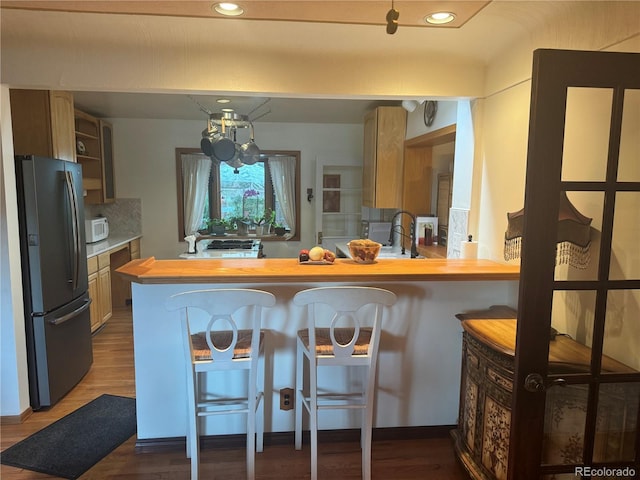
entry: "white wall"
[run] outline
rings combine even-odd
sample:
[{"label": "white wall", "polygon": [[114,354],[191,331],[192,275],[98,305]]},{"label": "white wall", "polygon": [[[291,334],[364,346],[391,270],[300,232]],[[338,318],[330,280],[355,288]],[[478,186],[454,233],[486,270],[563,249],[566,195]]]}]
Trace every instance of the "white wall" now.
[{"label": "white wall", "polygon": [[25,411],[29,406],[29,398],[26,363],[26,344],[24,323],[22,291],[20,287],[22,279],[21,273],[16,194],[11,117],[9,107],[9,89],[2,84],[0,91],[0,233],[0,394],[1,415],[17,415]]},{"label": "white wall", "polygon": [[413,112],[408,112],[407,117],[406,139],[411,139],[456,123],[457,121],[457,101],[450,101],[440,100],[438,103],[438,109],[432,125],[427,127],[424,122],[424,104],[419,105]]},{"label": "white wall", "polygon": [[479,242],[479,257],[503,261],[503,243],[506,226],[506,212],[519,210],[523,205],[528,128],[530,85],[528,82],[516,85],[511,88],[478,103],[482,104],[483,114],[482,148],[475,151],[476,170],[480,175],[480,196],[479,203],[472,205],[472,209],[478,209],[478,227],[477,238]]},{"label": "white wall", "polygon": [[[202,129],[206,127],[206,117],[201,121],[121,119],[110,119],[114,129],[114,149],[117,196],[121,198],[140,198],[142,202],[142,232],[141,255],[166,259],[175,258],[186,250],[186,243],[178,241],[175,148],[198,148]],[[309,248],[315,244],[315,201],[319,201],[317,195],[310,204],[306,199],[306,188],[315,188],[315,160],[317,156],[362,159],[363,125],[348,125],[265,123],[255,122],[255,136],[257,145],[263,150],[297,150],[301,152],[300,208],[301,222],[301,241],[264,242],[264,253],[269,257],[286,257],[295,258],[300,248]]]}]

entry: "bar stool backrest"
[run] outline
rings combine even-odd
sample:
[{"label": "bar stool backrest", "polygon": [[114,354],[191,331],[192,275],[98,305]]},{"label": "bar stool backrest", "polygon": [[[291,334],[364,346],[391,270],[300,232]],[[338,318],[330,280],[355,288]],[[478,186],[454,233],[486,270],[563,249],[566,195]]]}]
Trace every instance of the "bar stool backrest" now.
[{"label": "bar stool backrest", "polygon": [[[247,289],[211,289],[179,293],[169,298],[166,305],[168,310],[182,309],[182,327],[183,339],[188,342],[185,346],[185,353],[190,356],[187,360],[193,363],[205,361],[220,363],[257,357],[250,352],[258,352],[260,338],[261,318],[261,308],[275,305],[275,297],[270,293],[262,291]],[[234,315],[242,308],[250,309],[252,335],[243,335],[246,331],[239,328],[238,323]],[[198,317],[196,310],[202,310],[208,317],[206,328],[200,333],[199,329],[194,333],[191,319]],[[200,334],[206,342],[206,347],[200,349],[194,342]],[[242,341],[251,337],[251,344]]]}]

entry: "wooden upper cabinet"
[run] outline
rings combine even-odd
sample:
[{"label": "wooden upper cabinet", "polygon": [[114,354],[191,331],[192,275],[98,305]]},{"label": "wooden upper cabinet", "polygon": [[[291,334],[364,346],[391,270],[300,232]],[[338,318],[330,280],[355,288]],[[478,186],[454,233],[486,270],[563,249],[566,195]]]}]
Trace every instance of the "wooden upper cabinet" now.
[{"label": "wooden upper cabinet", "polygon": [[74,107],[73,96],[69,92],[38,90],[10,89],[10,95],[14,150],[15,155],[35,155],[56,158],[76,162],[76,146],[74,130]]},{"label": "wooden upper cabinet", "polygon": [[363,171],[363,183],[362,190],[364,206],[372,208],[402,208],[403,168],[403,155],[406,130],[407,112],[401,107],[388,106],[390,107],[379,107],[365,115],[364,124]]},{"label": "wooden upper cabinet", "polygon": [[[432,165],[433,154],[431,146],[418,148],[405,148],[404,153],[403,188],[403,198],[402,209],[407,210],[417,215],[425,215],[432,212],[431,199],[431,188],[433,172]],[[403,225],[408,228],[408,218],[403,218]]]},{"label": "wooden upper cabinet", "polygon": [[[434,214],[438,205],[432,202],[432,188],[439,168],[434,169],[434,163],[437,159],[437,155],[434,151],[435,147],[453,143],[455,150],[456,125],[454,124],[424,134],[405,141],[404,146],[404,167],[403,200],[402,208],[418,215]],[[446,225],[448,221],[448,211],[449,205],[446,209],[446,218],[442,224]],[[405,217],[402,222],[408,222]],[[404,227],[409,228],[407,223]],[[440,164],[439,169],[443,168]]]},{"label": "wooden upper cabinet", "polygon": [[100,136],[102,157],[103,179],[103,201],[107,203],[115,201],[115,172],[114,165],[113,142],[113,128],[111,124],[103,120],[99,120],[100,130]]},{"label": "wooden upper cabinet", "polygon": [[54,157],[66,160],[76,161],[76,141],[74,131],[74,100],[72,94],[68,92],[54,91],[50,91],[49,95],[52,124],[52,139],[53,143]]}]

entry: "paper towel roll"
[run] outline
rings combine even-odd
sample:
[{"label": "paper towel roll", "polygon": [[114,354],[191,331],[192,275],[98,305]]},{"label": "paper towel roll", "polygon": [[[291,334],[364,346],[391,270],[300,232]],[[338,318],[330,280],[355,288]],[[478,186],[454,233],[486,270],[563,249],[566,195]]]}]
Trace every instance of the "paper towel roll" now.
[{"label": "paper towel roll", "polygon": [[476,259],[478,251],[478,242],[474,241],[468,242],[470,241],[462,241],[460,251],[460,258],[465,259]]}]

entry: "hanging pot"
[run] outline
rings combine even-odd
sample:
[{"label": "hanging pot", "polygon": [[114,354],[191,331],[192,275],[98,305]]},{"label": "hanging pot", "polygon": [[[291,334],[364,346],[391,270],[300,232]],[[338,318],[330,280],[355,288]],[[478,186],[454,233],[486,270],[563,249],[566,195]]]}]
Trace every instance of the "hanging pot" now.
[{"label": "hanging pot", "polygon": [[211,157],[213,153],[212,144],[212,138],[209,133],[209,129],[204,129],[202,132],[202,138],[200,144],[201,149],[203,153],[207,156]]},{"label": "hanging pot", "polygon": [[231,167],[234,168],[234,173],[239,173],[239,172],[238,168],[242,167],[244,164],[237,155],[236,157],[226,163]]},{"label": "hanging pot", "polygon": [[212,145],[211,140],[209,137],[205,137],[201,139],[201,143],[200,144],[202,152],[207,156],[211,157],[213,154],[213,149]]},{"label": "hanging pot", "polygon": [[240,148],[240,157],[242,161],[245,165],[253,165],[259,161],[260,154],[260,150],[254,141],[254,133],[253,126],[254,125],[250,124],[250,141],[244,144]]},{"label": "hanging pot", "polygon": [[212,146],[212,156],[223,162],[229,162],[239,155],[238,146],[234,141],[226,136],[224,118],[222,120],[222,136],[215,140]]}]

